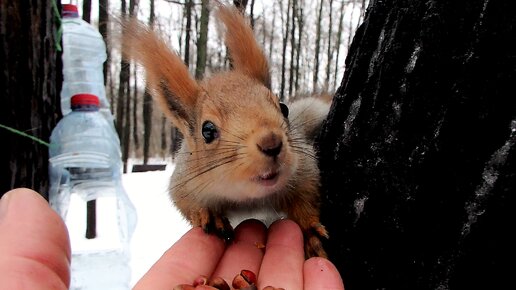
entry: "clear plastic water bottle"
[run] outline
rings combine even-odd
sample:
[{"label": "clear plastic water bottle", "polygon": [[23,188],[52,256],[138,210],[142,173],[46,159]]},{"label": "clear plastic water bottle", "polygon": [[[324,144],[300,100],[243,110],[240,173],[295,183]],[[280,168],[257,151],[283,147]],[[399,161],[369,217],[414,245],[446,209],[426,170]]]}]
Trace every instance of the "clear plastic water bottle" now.
[{"label": "clear plastic water bottle", "polygon": [[[71,289],[130,289],[130,240],[136,224],[136,212],[122,185],[122,166],[119,139],[113,127],[99,112],[99,101],[96,96],[88,94],[78,94],[71,98],[71,112],[63,117],[51,133],[49,155],[50,188],[49,195],[50,204],[63,218],[68,228],[72,247],[71,282]],[[97,222],[96,237],[91,239],[86,238],[86,215],[87,201],[96,200],[96,218]]]},{"label": "clear plastic water bottle", "polygon": [[112,117],[110,109],[110,105],[106,97],[103,72],[103,64],[106,60],[107,56],[106,51],[106,46],[102,36],[97,29],[79,17],[77,6],[72,4],[63,4],[63,15],[62,19],[63,37],[62,35],[63,49],[62,57],[63,63],[63,81],[61,93],[61,108],[63,116],[70,113],[70,100],[73,95],[83,93],[88,93],[98,96],[100,103],[100,111],[108,120],[112,122]]}]

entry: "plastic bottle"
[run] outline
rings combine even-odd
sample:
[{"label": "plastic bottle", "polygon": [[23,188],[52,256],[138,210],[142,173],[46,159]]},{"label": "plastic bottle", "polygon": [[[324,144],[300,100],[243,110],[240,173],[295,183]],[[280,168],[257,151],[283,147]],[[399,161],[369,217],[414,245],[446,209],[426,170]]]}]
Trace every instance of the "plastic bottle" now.
[{"label": "plastic bottle", "polygon": [[[130,289],[130,240],[136,224],[136,212],[123,187],[121,177],[122,166],[119,139],[111,124],[99,113],[99,102],[97,96],[86,94],[78,94],[71,98],[72,111],[60,120],[51,133],[49,155],[50,189],[49,196],[50,204],[63,218],[68,228],[72,247],[71,282],[71,289]],[[85,238],[86,226],[86,203],[91,200],[96,200],[97,236],[92,239]]]},{"label": "plastic bottle", "polygon": [[106,46],[102,36],[97,29],[79,17],[77,6],[72,4],[63,4],[63,18],[62,22],[63,34],[62,38],[63,46],[62,61],[63,59],[63,81],[61,93],[61,108],[63,116],[70,113],[70,98],[76,94],[87,93],[95,95],[100,99],[100,112],[111,122],[113,121],[108,100],[107,100],[104,86],[103,65],[107,57],[106,50]]}]

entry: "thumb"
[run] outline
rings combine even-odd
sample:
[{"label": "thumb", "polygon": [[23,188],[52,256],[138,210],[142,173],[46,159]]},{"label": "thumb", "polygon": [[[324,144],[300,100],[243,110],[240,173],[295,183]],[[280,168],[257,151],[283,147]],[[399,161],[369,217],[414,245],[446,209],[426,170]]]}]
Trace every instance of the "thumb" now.
[{"label": "thumb", "polygon": [[46,201],[37,193],[29,189],[22,188],[8,191],[0,201],[0,278],[1,284],[0,289],[68,289],[70,281],[70,245],[66,226],[58,214],[51,209]]}]

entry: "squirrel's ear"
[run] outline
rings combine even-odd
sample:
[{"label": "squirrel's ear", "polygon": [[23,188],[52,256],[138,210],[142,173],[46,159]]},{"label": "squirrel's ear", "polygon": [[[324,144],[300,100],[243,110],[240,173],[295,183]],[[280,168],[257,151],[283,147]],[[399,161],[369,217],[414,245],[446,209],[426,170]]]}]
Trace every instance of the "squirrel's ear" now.
[{"label": "squirrel's ear", "polygon": [[171,119],[175,126],[179,128],[183,134],[188,134],[193,129],[194,115],[194,108],[197,98],[200,93],[200,88],[198,84],[190,75],[188,69],[176,53],[170,50],[165,42],[152,30],[149,27],[137,20],[133,19],[122,24],[123,25],[122,38],[122,51],[124,58],[133,60],[143,66],[146,73],[147,88],[164,113]]},{"label": "squirrel's ear", "polygon": [[236,8],[220,5],[217,12],[218,17],[224,24],[226,28],[225,38],[225,42],[229,50],[234,69],[259,81],[264,84],[267,88],[271,89],[271,79],[268,62],[261,48],[256,40],[252,29],[242,14]]}]

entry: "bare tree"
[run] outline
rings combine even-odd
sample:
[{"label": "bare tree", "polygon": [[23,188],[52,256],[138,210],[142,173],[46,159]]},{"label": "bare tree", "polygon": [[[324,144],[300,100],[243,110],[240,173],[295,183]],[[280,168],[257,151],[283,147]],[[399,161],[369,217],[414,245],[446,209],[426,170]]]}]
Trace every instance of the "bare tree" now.
[{"label": "bare tree", "polygon": [[204,75],[206,67],[207,49],[208,23],[209,24],[209,0],[201,0],[201,12],[199,33],[197,41],[197,58],[195,74],[195,79],[202,79]]},{"label": "bare tree", "polygon": [[272,10],[272,19],[270,36],[269,45],[269,56],[268,54],[269,59],[272,59],[272,55],[274,50],[274,37],[276,25],[276,19],[277,15],[275,7],[276,6],[275,4],[281,5],[281,3],[276,3],[278,2],[274,1],[271,8]]},{"label": "bare tree", "polygon": [[332,41],[333,27],[333,0],[329,0],[329,11],[328,15],[329,21],[328,29],[327,42],[327,50],[326,57],[327,55],[326,71],[326,75],[324,85],[324,89],[325,91],[329,90],[330,75],[331,71],[331,67],[333,56],[334,48],[333,50],[331,39]]},{"label": "bare tree", "polygon": [[184,13],[186,20],[185,34],[184,49],[184,56],[183,60],[186,66],[189,66],[190,62],[190,44],[192,21],[192,9],[194,8],[194,4],[193,0],[185,0]]},{"label": "bare tree", "polygon": [[91,0],[83,0],[82,11],[83,9],[82,19],[87,22],[90,23],[91,23]]},{"label": "bare tree", "polygon": [[[148,164],[152,130],[152,123],[153,101],[151,96],[146,85],[144,93],[142,106],[143,112],[142,111],[143,120],[144,132],[143,145],[143,163]],[[152,29],[154,27],[155,15],[155,5],[154,0],[150,0],[149,23],[148,21],[149,25]],[[162,136],[161,140],[165,142],[165,137]]]},{"label": "bare tree", "polygon": [[[61,89],[62,79],[61,72],[62,66],[59,42],[56,33],[58,26],[56,22],[59,7],[53,7],[53,1],[0,1],[0,69],[2,73],[0,80],[3,104],[0,108],[0,138],[2,142],[2,154],[0,154],[0,196],[12,188],[21,187],[27,187],[35,190],[46,198],[48,190],[48,148],[42,140],[48,140],[52,130],[61,116],[59,94]],[[24,133],[36,139],[25,137]]]},{"label": "bare tree", "polygon": [[335,46],[336,53],[335,62],[335,67],[333,83],[333,87],[336,88],[337,86],[337,77],[339,70],[339,59],[341,50],[342,40],[344,17],[346,4],[346,0],[342,0],[341,3],[340,13],[337,34],[337,38]]},{"label": "bare tree", "polygon": [[291,13],[292,25],[290,33],[290,40],[291,40],[290,44],[291,48],[290,59],[289,80],[289,86],[288,95],[291,96],[293,95],[294,75],[294,66],[296,49],[296,25],[297,11],[297,7],[296,3],[299,1],[292,1],[292,8]]},{"label": "bare tree", "polygon": [[[117,100],[116,105],[116,126],[117,132],[120,137],[121,144],[122,148],[129,144],[125,144],[124,131],[123,132],[124,125],[124,117],[125,103],[127,100],[127,96],[129,89],[129,63],[122,57],[120,64],[119,83]],[[122,18],[125,18],[127,14],[127,5],[126,0],[121,0],[121,14]]]},{"label": "bare tree", "polygon": [[251,26],[253,29],[254,30],[255,21],[254,16],[254,10],[255,4],[255,0],[251,0],[250,7],[250,11],[249,15]]},{"label": "bare tree", "polygon": [[138,127],[138,88],[137,67],[135,66],[132,67],[133,74],[132,79],[133,77],[133,81],[132,92],[133,90],[132,97],[133,104],[132,107],[132,118],[131,122],[132,126],[132,134],[134,146],[134,150],[132,151],[136,151],[139,150],[140,146]]},{"label": "bare tree", "polygon": [[248,0],[234,0],[233,2],[235,6],[241,13],[245,13],[246,8],[248,3]]},{"label": "bare tree", "polygon": [[313,79],[312,90],[317,92],[318,88],[319,64],[320,59],[321,41],[321,36],[322,16],[323,4],[324,0],[320,0],[318,8],[317,20],[316,25],[316,34],[315,53],[314,57],[315,61],[313,75]]},{"label": "bare tree", "polygon": [[[285,100],[285,96],[286,78],[285,73],[286,75],[286,51],[288,43],[289,36],[290,16],[291,0],[288,0],[287,5],[287,9],[286,14],[281,13],[282,18],[284,26],[282,28],[283,32],[282,55],[281,69],[280,96],[279,96],[281,101]],[[280,2],[280,7],[283,7],[281,3]]]},{"label": "bare tree", "polygon": [[[107,57],[106,61],[103,65],[103,69],[104,83],[106,86],[107,82],[108,72],[108,68],[110,65],[110,58],[111,60],[110,51],[110,47],[111,47],[108,35],[108,30],[109,16],[108,12],[109,4],[109,0],[99,0],[99,20],[98,27],[99,31],[103,37],[104,41],[106,45],[106,51]],[[106,94],[109,95],[112,103],[113,100],[112,94]],[[113,104],[111,103],[111,108],[113,108]]]},{"label": "bare tree", "polygon": [[303,31],[305,26],[304,19],[304,0],[300,5],[296,6],[298,7],[298,11],[296,14],[297,21],[298,25],[298,39],[296,47],[296,60],[294,72],[295,76],[295,83],[294,85],[296,93],[299,89],[300,62],[301,56],[301,44],[303,37]]}]

